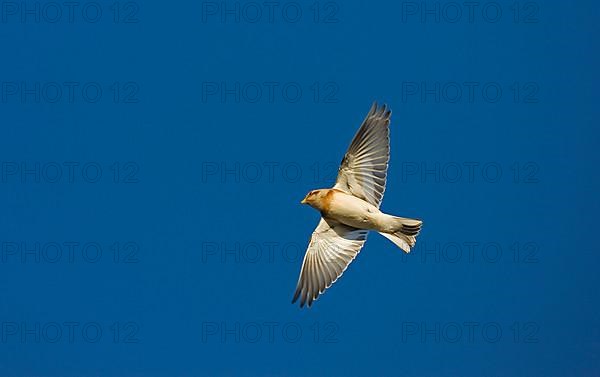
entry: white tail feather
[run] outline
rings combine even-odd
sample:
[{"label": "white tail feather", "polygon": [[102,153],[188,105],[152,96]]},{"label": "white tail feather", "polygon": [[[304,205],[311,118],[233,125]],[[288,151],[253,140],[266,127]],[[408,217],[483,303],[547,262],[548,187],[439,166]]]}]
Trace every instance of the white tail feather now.
[{"label": "white tail feather", "polygon": [[422,221],[413,219],[397,217],[388,215],[386,215],[389,220],[385,227],[379,233],[391,241],[400,248],[408,254],[416,242],[416,237],[419,233],[422,225]]},{"label": "white tail feather", "polygon": [[378,232],[383,236],[392,242],[406,253],[410,253],[411,248],[415,243],[415,237],[407,236],[401,234],[397,234],[399,235],[394,234]]}]

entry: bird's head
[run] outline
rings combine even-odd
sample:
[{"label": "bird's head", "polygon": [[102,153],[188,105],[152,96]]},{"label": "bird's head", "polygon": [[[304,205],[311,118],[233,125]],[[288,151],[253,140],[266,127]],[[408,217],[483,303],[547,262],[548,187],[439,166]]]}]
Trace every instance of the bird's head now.
[{"label": "bird's head", "polygon": [[317,207],[319,202],[326,193],[324,191],[326,190],[311,190],[300,203],[303,204],[307,204],[313,207]]}]

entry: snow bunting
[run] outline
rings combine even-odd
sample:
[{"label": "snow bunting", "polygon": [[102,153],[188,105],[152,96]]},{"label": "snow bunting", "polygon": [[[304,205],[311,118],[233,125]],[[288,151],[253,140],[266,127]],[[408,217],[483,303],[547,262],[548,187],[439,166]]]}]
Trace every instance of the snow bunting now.
[{"label": "snow bunting", "polygon": [[314,300],[337,280],[359,253],[370,230],[376,231],[391,241],[407,254],[414,245],[422,224],[421,220],[392,216],[379,211],[385,188],[390,149],[389,138],[389,128],[391,113],[385,106],[379,107],[374,103],[351,143],[340,165],[336,182],[333,188],[313,190],[308,193],[301,203],[310,205],[321,213],[321,220],[312,235],[304,259],[292,304],[300,298],[300,306],[311,306]]}]

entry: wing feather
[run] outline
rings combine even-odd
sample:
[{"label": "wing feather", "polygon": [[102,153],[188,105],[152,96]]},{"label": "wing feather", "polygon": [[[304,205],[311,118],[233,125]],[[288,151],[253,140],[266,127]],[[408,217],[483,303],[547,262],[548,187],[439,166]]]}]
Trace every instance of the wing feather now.
[{"label": "wing feather", "polygon": [[377,103],[374,103],[353,139],[342,161],[338,172],[338,176],[334,187],[351,194],[379,207],[385,191],[387,172],[390,153],[389,128],[391,112],[385,105],[378,107]]},{"label": "wing feather", "polygon": [[322,218],[312,235],[303,263],[292,303],[300,299],[301,308],[306,304],[310,307],[315,300],[341,276],[348,266],[357,256],[365,242],[368,231],[347,226],[333,220]]}]

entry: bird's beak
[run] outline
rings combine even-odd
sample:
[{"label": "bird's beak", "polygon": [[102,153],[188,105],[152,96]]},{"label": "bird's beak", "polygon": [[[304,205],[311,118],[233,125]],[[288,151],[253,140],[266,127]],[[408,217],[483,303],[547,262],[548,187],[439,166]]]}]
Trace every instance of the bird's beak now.
[{"label": "bird's beak", "polygon": [[300,203],[302,204],[306,204],[306,196]]}]

